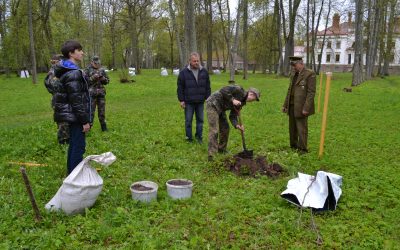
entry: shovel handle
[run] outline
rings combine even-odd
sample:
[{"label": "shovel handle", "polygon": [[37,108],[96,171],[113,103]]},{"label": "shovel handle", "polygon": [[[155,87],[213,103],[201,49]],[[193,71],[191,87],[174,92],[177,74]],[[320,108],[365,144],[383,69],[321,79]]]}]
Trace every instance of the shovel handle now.
[{"label": "shovel handle", "polygon": [[[242,143],[244,151],[247,151],[245,142],[244,131],[240,130],[241,133]],[[240,110],[237,111],[238,118],[238,122],[241,127],[242,125],[242,118],[241,120]]]}]

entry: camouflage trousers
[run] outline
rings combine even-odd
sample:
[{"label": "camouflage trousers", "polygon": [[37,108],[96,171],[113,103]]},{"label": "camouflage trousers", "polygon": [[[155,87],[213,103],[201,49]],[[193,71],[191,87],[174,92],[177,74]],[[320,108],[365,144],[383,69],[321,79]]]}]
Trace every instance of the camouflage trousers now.
[{"label": "camouflage trousers", "polygon": [[58,124],[57,122],[58,128],[57,136],[59,144],[65,144],[69,143],[70,134],[69,131],[69,124],[66,122],[59,122]]},{"label": "camouflage trousers", "polygon": [[96,105],[98,108],[98,118],[100,122],[101,125],[103,125],[106,123],[105,118],[105,104],[106,106],[105,97],[103,96],[92,96],[92,115],[91,120],[93,124],[94,122],[94,117],[96,109]]},{"label": "camouflage trousers", "polygon": [[229,126],[227,118],[225,112],[219,113],[216,109],[212,104],[207,103],[206,108],[209,127],[209,136],[208,151],[208,155],[211,156],[218,152],[225,152],[227,147],[229,135]]}]

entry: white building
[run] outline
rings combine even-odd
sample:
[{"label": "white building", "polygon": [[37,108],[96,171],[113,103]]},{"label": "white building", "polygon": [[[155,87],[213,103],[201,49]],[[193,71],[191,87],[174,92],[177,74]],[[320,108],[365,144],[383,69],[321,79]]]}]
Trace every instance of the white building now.
[{"label": "white building", "polygon": [[[324,47],[321,54],[321,49],[323,42],[323,38],[325,30],[319,31],[317,34],[317,43],[314,49],[316,57],[315,59],[317,63],[321,60],[321,69],[325,71],[344,72],[351,71],[354,61],[354,43],[355,39],[354,26],[354,22],[352,22],[352,14],[349,12],[347,22],[340,23],[340,18],[339,14],[335,14],[333,18],[333,25],[326,30]],[[388,71],[400,73],[400,18],[397,17],[394,37],[395,41],[395,47],[393,53],[393,58]],[[295,49],[295,55],[302,56],[304,61],[306,61],[306,54],[305,47],[301,46],[296,47],[304,47],[303,51],[299,48]],[[363,58],[363,62],[365,65],[366,56],[364,51]],[[377,58],[376,66],[379,62]]]}]

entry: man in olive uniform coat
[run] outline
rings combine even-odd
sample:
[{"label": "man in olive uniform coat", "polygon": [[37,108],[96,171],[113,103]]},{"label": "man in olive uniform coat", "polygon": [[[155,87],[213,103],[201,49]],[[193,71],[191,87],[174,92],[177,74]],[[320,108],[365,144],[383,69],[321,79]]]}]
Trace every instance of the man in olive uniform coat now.
[{"label": "man in olive uniform coat", "polygon": [[[213,161],[213,155],[218,152],[222,153],[226,152],[229,134],[229,125],[226,116],[225,111],[230,110],[229,118],[234,128],[244,131],[244,127],[238,124],[238,112],[247,102],[251,102],[255,100],[259,101],[260,93],[256,88],[250,88],[246,92],[241,86],[235,85],[230,85],[220,89],[220,90],[213,93],[206,101],[206,107],[209,126],[208,160]],[[219,142],[217,141],[219,136]]]},{"label": "man in olive uniform coat", "polygon": [[100,123],[102,131],[107,131],[107,126],[105,116],[105,107],[106,103],[105,98],[106,92],[105,85],[109,83],[109,78],[104,70],[101,66],[101,62],[99,56],[94,56],[89,67],[85,71],[86,74],[89,80],[89,90],[91,98],[92,107],[92,114],[91,121],[94,122],[94,117],[96,106],[98,107],[98,116]]},{"label": "man in olive uniform coat", "polygon": [[291,66],[293,70],[290,77],[290,83],[284,104],[282,108],[283,112],[288,114],[289,118],[289,124],[290,144],[291,148],[298,150],[302,153],[307,153],[308,151],[307,145],[308,129],[308,116],[309,116],[315,113],[314,108],[314,100],[316,85],[316,77],[315,72],[304,67],[302,57],[293,57],[289,57]]}]

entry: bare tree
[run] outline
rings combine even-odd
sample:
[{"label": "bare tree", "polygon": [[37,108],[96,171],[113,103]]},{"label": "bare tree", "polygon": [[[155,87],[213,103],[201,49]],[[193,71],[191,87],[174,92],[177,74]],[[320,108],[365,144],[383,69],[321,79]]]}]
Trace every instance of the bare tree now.
[{"label": "bare tree", "polygon": [[[2,1],[0,4],[0,36],[1,38],[0,43],[0,47],[5,51],[7,51],[7,47],[8,47],[5,41],[6,29],[6,18],[7,4],[7,0],[2,0]],[[10,72],[9,68],[9,64],[8,55],[3,55],[2,58],[5,70],[6,76],[9,77],[9,72]]]},{"label": "bare tree", "polygon": [[212,1],[210,0],[205,0],[205,12],[207,19],[207,65],[207,70],[210,72],[212,69],[212,60],[213,42],[213,34],[212,29],[213,31],[212,12]]},{"label": "bare tree", "polygon": [[363,51],[363,8],[364,8],[363,4],[363,0],[355,0],[355,12],[355,36],[354,51],[355,49],[354,56],[353,74],[352,81],[352,86],[357,86],[361,84],[364,80],[363,67],[363,57],[362,59]]},{"label": "bare tree", "polygon": [[169,7],[169,11],[170,17],[172,21],[172,26],[175,33],[177,47],[178,49],[179,57],[180,67],[184,67],[186,62],[185,51],[186,51],[185,44],[182,42],[180,33],[176,20],[175,11],[173,8],[173,0],[169,0],[168,3]]},{"label": "bare tree", "polygon": [[235,32],[234,43],[231,49],[231,52],[229,56],[230,60],[230,80],[228,80],[232,83],[235,83],[234,78],[236,67],[236,61],[238,48],[239,40],[240,22],[240,18],[242,2],[244,0],[239,0],[238,2],[238,6],[236,16]]},{"label": "bare tree", "polygon": [[196,51],[197,51],[197,49],[196,28],[195,23],[194,0],[186,0],[185,15],[185,41],[187,50],[185,54],[185,58],[188,58],[190,53]]},{"label": "bare tree", "polygon": [[48,48],[50,55],[55,54],[56,52],[54,46],[54,44],[52,32],[50,22],[50,12],[52,5],[52,0],[39,0],[40,13],[39,17],[40,17],[41,24],[45,35]]},{"label": "bare tree", "polygon": [[372,78],[376,60],[378,48],[378,30],[381,16],[381,6],[377,2],[377,0],[368,0],[368,13],[367,26],[366,24],[367,30],[367,37],[366,60],[366,65],[365,80],[368,80]]},{"label": "bare tree", "polygon": [[224,71],[226,71],[226,65],[227,65],[226,61],[231,59],[230,55],[232,54],[231,47],[231,33],[232,35],[231,27],[230,8],[229,3],[230,2],[226,1],[226,8],[227,12],[226,19],[226,21],[224,17],[223,6],[222,0],[216,0],[217,2],[220,18],[220,19],[222,26],[222,32],[224,37],[227,50],[227,54],[228,54],[226,59],[225,61],[225,56],[224,49],[222,49],[223,57],[223,63]]},{"label": "bare tree", "polygon": [[[289,0],[289,10],[288,19],[289,17],[288,23],[289,31],[285,37],[285,53],[283,62],[283,66],[284,72],[283,70],[282,74],[288,77],[290,69],[289,60],[289,56],[293,55],[294,51],[294,36],[295,22],[299,5],[301,1],[302,0]],[[284,27],[286,25],[285,21],[285,17],[283,8],[281,8],[281,10],[283,21],[283,23]],[[281,1],[281,6],[283,6],[282,0]]]},{"label": "bare tree", "polygon": [[389,75],[389,64],[393,59],[393,49],[395,45],[394,39],[393,38],[395,27],[395,20],[396,10],[397,0],[391,0],[387,1],[389,2],[388,6],[389,8],[388,13],[389,11],[388,25],[386,37],[386,49],[385,47],[383,66],[382,70],[381,75]]},{"label": "bare tree", "polygon": [[[320,52],[321,58],[319,58],[318,63],[318,65],[315,70],[316,74],[319,74],[321,67],[323,50],[325,43],[326,36],[328,25],[329,18],[331,10],[331,0],[329,0],[328,5],[328,12],[326,17],[325,26],[324,32],[321,45]],[[313,64],[315,65],[315,55],[313,51],[312,57],[313,55],[312,61],[314,62]],[[314,46],[313,45],[313,49],[314,51],[316,41],[316,37],[315,39]],[[317,28],[316,30],[313,32],[317,32]]]},{"label": "bare tree", "polygon": [[37,83],[37,79],[36,62],[35,45],[33,31],[33,27],[32,8],[32,0],[28,0],[28,26],[30,42],[31,58],[31,69],[32,79],[32,83],[35,84]]},{"label": "bare tree", "polygon": [[248,79],[248,0],[243,0],[243,50],[242,48],[243,56],[243,79]]}]

